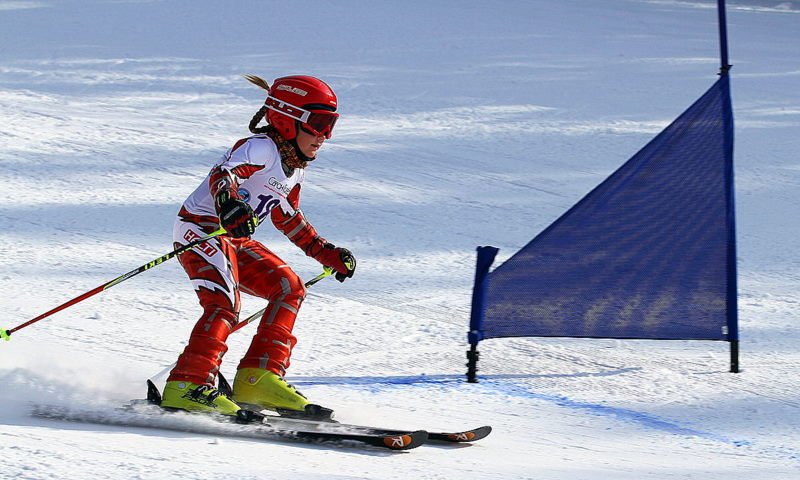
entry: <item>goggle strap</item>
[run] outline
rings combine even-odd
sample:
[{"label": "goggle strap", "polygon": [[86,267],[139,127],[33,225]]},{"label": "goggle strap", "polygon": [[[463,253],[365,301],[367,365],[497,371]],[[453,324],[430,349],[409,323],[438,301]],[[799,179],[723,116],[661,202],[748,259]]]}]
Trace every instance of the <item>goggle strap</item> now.
[{"label": "goggle strap", "polygon": [[306,123],[311,114],[311,112],[302,108],[285,102],[272,96],[268,96],[265,102],[266,107],[272,110],[290,117],[302,123]]}]

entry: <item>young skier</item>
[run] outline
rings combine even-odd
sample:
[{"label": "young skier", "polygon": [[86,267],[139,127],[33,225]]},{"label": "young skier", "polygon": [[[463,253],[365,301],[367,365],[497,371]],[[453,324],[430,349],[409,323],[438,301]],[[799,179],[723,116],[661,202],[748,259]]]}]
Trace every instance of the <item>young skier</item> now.
[{"label": "young skier", "polygon": [[[248,125],[254,135],[236,142],[214,166],[206,178],[182,205],[172,233],[176,248],[223,227],[228,233],[210,240],[179,256],[180,262],[194,286],[204,312],[191,332],[188,344],[170,373],[163,394],[162,406],[190,410],[235,414],[241,404],[253,409],[286,409],[303,411],[310,402],[283,379],[297,338],[292,335],[295,319],[305,295],[305,287],[298,275],[275,254],[251,236],[262,222],[269,221],[309,256],[334,269],[340,282],[353,276],[356,263],[352,253],[321,238],[299,208],[300,192],[307,164],[315,159],[319,149],[331,133],[337,118],[337,98],[329,86],[317,78],[306,76],[289,76],[276,79],[271,87],[259,77],[246,76],[251,82],[268,90],[267,100]],[[269,303],[248,350],[240,361],[233,385],[232,399],[220,394],[213,386],[222,358],[227,350],[226,339],[239,319],[241,292],[267,299]],[[265,116],[269,126],[255,127]]]}]

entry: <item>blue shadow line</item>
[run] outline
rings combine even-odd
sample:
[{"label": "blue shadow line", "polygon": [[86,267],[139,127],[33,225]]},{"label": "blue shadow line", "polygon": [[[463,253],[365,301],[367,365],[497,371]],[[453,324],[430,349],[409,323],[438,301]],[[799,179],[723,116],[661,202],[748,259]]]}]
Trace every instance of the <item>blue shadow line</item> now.
[{"label": "blue shadow line", "polygon": [[[422,374],[407,376],[327,376],[286,378],[289,382],[295,385],[307,386],[320,385],[402,385],[425,384],[457,384],[466,382],[466,375],[430,375]],[[534,379],[543,378],[588,377],[596,377],[616,375],[641,369],[637,368],[626,368],[593,373],[561,374],[512,374],[480,375],[481,381]]]},{"label": "blue shadow line", "polygon": [[497,390],[505,394],[527,397],[552,403],[565,408],[587,411],[595,415],[616,418],[624,422],[638,424],[644,427],[671,434],[696,437],[737,446],[751,445],[750,441],[732,440],[720,435],[679,425],[650,414],[629,409],[574,400],[566,396],[540,393],[534,392],[521,385],[491,380],[484,383],[489,383]]}]

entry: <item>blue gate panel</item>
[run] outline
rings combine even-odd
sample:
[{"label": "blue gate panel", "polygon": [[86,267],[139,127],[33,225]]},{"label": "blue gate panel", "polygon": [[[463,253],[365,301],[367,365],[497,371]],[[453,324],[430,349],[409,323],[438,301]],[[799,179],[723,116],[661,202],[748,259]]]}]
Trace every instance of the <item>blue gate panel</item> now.
[{"label": "blue gate panel", "polygon": [[486,297],[477,303],[484,307],[479,324],[471,326],[480,338],[523,336],[736,340],[736,276],[732,153],[733,127],[728,75],[723,75],[703,96],[614,173],[523,248],[489,274],[482,289]]}]

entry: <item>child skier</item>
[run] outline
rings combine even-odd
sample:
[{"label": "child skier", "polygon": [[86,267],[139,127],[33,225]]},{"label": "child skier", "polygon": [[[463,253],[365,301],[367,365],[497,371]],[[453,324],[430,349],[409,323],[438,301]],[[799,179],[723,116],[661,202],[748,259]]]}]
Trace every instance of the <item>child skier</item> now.
[{"label": "child skier", "polygon": [[[351,251],[332,244],[320,237],[299,208],[300,191],[308,162],[314,160],[319,149],[331,133],[337,118],[337,98],[329,86],[317,78],[306,76],[289,76],[276,79],[271,87],[259,77],[245,76],[252,82],[268,90],[266,102],[249,123],[254,135],[236,142],[211,170],[207,177],[182,205],[172,233],[176,248],[223,227],[228,233],[208,241],[180,256],[180,262],[194,286],[204,311],[191,333],[188,344],[170,373],[163,394],[162,406],[190,410],[235,414],[242,404],[252,409],[285,409],[303,411],[309,401],[283,380],[296,339],[292,334],[295,319],[306,292],[303,282],[277,255],[251,237],[258,225],[268,220],[309,256],[334,269],[340,282],[353,276],[356,263]],[[241,292],[267,299],[269,303],[248,350],[240,361],[233,385],[232,399],[220,394],[213,386],[223,355],[227,351],[226,340],[239,318]],[[255,127],[265,116],[269,126]]]}]

